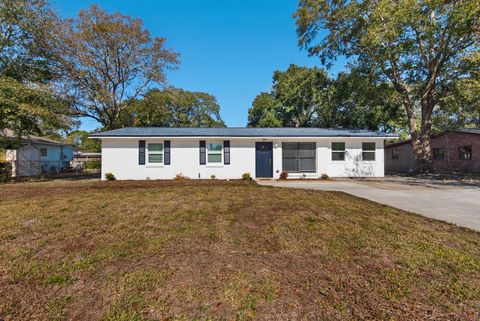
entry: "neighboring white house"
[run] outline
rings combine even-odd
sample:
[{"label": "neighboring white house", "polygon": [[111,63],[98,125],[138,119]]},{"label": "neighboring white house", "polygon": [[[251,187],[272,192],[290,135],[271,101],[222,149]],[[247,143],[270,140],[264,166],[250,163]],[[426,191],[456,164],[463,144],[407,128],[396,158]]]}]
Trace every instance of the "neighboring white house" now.
[{"label": "neighboring white house", "polygon": [[89,138],[100,138],[102,142],[102,178],[107,173],[111,173],[120,180],[173,179],[178,173],[191,178],[209,179],[213,177],[220,179],[239,179],[243,173],[250,173],[253,178],[279,178],[281,172],[288,172],[288,178],[319,178],[323,174],[333,177],[384,177],[384,139],[395,135],[381,134],[363,130],[308,128],[122,128],[114,130],[91,134]]}]

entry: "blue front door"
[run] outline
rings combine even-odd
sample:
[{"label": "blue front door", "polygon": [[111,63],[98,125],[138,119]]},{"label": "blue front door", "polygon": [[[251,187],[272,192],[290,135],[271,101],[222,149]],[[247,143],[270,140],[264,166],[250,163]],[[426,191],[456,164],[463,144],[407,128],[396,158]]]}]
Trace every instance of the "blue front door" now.
[{"label": "blue front door", "polygon": [[256,142],[256,178],[269,178],[273,177],[273,159],[272,142]]}]

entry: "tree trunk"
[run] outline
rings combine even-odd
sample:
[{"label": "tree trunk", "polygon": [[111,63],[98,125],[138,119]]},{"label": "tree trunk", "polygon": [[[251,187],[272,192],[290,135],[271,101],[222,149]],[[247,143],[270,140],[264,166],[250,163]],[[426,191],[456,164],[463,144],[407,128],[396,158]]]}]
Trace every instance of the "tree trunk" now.
[{"label": "tree trunk", "polygon": [[422,124],[422,129],[420,135],[417,135],[417,138],[414,142],[413,138],[411,143],[415,145],[414,150],[416,165],[416,171],[419,173],[428,173],[433,171],[433,165],[431,157],[430,140],[431,130],[430,126],[425,125],[427,124]]},{"label": "tree trunk", "polygon": [[429,99],[422,103],[421,125],[419,130],[417,123],[417,118],[410,100],[406,99],[403,102],[408,119],[409,131],[411,138],[411,143],[415,159],[415,171],[419,173],[426,173],[432,171],[432,162],[430,152],[431,119],[431,111],[434,109],[429,105],[432,101]]},{"label": "tree trunk", "polygon": [[418,172],[421,167],[422,151],[422,145],[421,136],[419,133],[417,126],[417,120],[415,115],[413,115],[413,111],[412,110],[412,115],[408,115],[409,113],[407,112],[409,124],[409,130],[411,138],[411,143],[415,159],[415,163],[416,165],[414,170]]},{"label": "tree trunk", "polygon": [[419,172],[425,173],[433,171],[433,164],[431,156],[430,140],[431,138],[431,126],[432,128],[431,119],[432,114],[430,106],[426,106],[427,111],[423,113],[421,123],[422,121],[421,128],[421,150],[420,163]]},{"label": "tree trunk", "polygon": [[409,120],[409,125],[411,137],[411,142],[415,157],[416,171],[419,173],[428,173],[433,172],[433,164],[431,156],[431,150],[430,145],[432,122],[432,114],[435,103],[432,96],[428,95],[421,103],[422,111],[420,124],[420,133],[418,130],[416,120],[412,110],[411,114],[407,113]]}]

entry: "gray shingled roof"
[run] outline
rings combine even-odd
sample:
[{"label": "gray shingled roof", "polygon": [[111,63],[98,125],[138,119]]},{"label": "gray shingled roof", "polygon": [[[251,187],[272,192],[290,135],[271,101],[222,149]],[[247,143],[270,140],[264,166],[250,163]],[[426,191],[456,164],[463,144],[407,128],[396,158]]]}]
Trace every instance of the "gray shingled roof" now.
[{"label": "gray shingled roof", "polygon": [[466,133],[476,134],[480,134],[480,128],[464,128],[455,130],[454,131]]},{"label": "gray shingled roof", "polygon": [[380,133],[364,130],[340,129],[314,128],[177,128],[155,127],[130,127],[90,134],[89,137],[94,138],[123,137],[398,137],[398,135]]},{"label": "gray shingled roof", "polygon": [[[24,143],[34,143],[51,145],[66,146],[71,146],[72,144],[67,143],[55,140],[46,137],[42,137],[31,135],[27,135],[29,136],[22,136],[20,140]],[[0,136],[5,136],[8,140],[13,140],[17,139],[16,135],[15,134],[12,130],[8,129],[7,129],[2,132],[0,132]]]},{"label": "gray shingled roof", "polygon": [[[439,134],[431,136],[432,139],[436,138],[450,132],[455,132],[473,134],[480,135],[480,128],[461,128],[459,129],[447,130]],[[410,143],[412,139],[405,139],[407,140],[400,141],[386,145],[385,144],[385,148],[393,147],[401,145]]]}]

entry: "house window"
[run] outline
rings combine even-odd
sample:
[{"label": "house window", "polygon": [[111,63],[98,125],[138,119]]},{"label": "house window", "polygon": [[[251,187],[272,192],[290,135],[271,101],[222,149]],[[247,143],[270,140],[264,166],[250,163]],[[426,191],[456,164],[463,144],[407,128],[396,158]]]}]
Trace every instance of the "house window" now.
[{"label": "house window", "polygon": [[148,163],[158,164],[162,164],[163,162],[164,151],[164,147],[163,143],[149,143],[148,146]]},{"label": "house window", "polygon": [[445,157],[445,149],[443,148],[433,148],[433,160],[438,161],[443,161]]},{"label": "house window", "polygon": [[332,145],[332,160],[335,161],[344,161],[345,159],[345,143],[343,142],[333,142]]},{"label": "house window", "polygon": [[283,171],[290,172],[315,172],[316,143],[304,142],[306,143],[282,143],[282,153]]},{"label": "house window", "polygon": [[462,160],[472,160],[472,146],[470,145],[466,146],[460,146],[459,149],[459,159]]},{"label": "house window", "polygon": [[48,148],[46,147],[41,147],[39,148],[40,152],[40,156],[43,158],[47,158],[48,156]]},{"label": "house window", "polygon": [[207,162],[210,163],[222,163],[222,143],[209,142],[207,146]]},{"label": "house window", "polygon": [[365,161],[375,161],[375,143],[373,142],[365,142],[363,143],[362,144],[362,160]]}]

